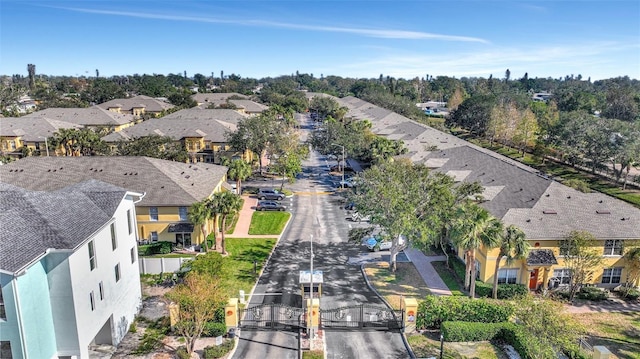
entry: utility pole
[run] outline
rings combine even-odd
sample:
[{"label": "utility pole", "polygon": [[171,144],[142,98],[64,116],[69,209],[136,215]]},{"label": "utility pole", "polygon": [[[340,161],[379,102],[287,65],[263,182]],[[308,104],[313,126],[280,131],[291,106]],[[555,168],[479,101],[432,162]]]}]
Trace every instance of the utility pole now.
[{"label": "utility pole", "polygon": [[[310,235],[310,306],[307,307],[313,311],[314,302],[313,302],[314,294],[313,296],[314,291],[313,276],[313,235]],[[308,326],[310,327],[308,331],[309,335],[309,340],[310,350],[313,350],[313,341],[314,337],[313,332],[313,326],[312,321],[313,313],[310,313]]]},{"label": "utility pole", "polygon": [[344,189],[345,180],[344,175],[345,177],[345,167],[346,163],[345,158],[345,147],[342,145],[333,143],[335,144],[332,145],[341,147],[342,151],[342,162],[341,166],[340,166],[342,170],[341,173],[342,175],[341,188]]}]

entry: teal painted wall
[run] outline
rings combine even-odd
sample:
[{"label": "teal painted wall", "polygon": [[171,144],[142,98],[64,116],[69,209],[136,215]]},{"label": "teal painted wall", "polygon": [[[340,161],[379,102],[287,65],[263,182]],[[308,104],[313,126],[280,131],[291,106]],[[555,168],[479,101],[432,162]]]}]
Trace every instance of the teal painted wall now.
[{"label": "teal painted wall", "polygon": [[57,355],[55,332],[53,321],[47,276],[43,261],[35,264],[28,269],[25,274],[17,278],[18,296],[23,325],[25,336],[27,358],[31,359],[40,358],[51,358]]},{"label": "teal painted wall", "polygon": [[13,282],[12,283],[13,276],[0,273],[0,286],[2,291],[6,314],[6,320],[0,319],[0,341],[9,341],[11,345],[12,353],[13,358],[22,358],[26,356],[23,353],[18,325],[17,314],[14,297]]},{"label": "teal painted wall", "polygon": [[64,253],[51,253],[46,256],[44,261],[48,275],[49,287],[50,289],[49,294],[51,302],[51,307],[56,309],[53,312],[53,320],[55,324],[55,334],[58,352],[62,355],[62,353],[78,355],[79,342],[78,341],[78,330],[76,326],[76,315],[74,306],[73,295],[71,284],[68,254]]}]

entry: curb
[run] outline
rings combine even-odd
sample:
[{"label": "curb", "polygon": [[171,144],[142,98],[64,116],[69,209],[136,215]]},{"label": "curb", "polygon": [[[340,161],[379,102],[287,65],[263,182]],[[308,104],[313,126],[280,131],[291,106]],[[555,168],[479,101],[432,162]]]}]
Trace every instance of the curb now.
[{"label": "curb", "polygon": [[[364,278],[367,285],[383,302],[389,309],[393,310],[393,309],[386,299],[372,286],[366,274],[365,269],[365,263],[360,265],[361,272]],[[416,359],[415,355],[407,340],[406,335],[403,328],[401,332],[401,336],[406,349],[411,359]]]}]

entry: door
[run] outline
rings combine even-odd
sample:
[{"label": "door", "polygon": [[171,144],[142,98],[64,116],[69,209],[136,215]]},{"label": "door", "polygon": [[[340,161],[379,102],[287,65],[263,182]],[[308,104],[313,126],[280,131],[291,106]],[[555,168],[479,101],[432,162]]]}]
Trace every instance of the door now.
[{"label": "door", "polygon": [[532,290],[533,290],[537,289],[538,279],[538,273],[539,269],[536,269],[531,272],[530,273],[529,289]]}]

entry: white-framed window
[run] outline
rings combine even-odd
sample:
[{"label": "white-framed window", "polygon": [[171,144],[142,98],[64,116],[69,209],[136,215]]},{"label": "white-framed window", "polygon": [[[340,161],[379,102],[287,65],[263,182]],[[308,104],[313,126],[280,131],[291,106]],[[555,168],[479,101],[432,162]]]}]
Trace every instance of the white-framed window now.
[{"label": "white-framed window", "polygon": [[6,320],[6,315],[5,306],[3,298],[1,286],[0,288],[0,320]]},{"label": "white-framed window", "polygon": [[97,260],[95,250],[94,242],[93,240],[88,243],[89,260],[90,264],[90,271],[94,270],[97,266]]},{"label": "white-framed window", "polygon": [[120,268],[120,264],[119,263],[114,267],[115,279],[117,283],[120,280],[121,276]]},{"label": "white-framed window", "polygon": [[187,221],[188,219],[188,211],[187,207],[179,207],[179,219],[182,221]]},{"label": "white-framed window", "polygon": [[603,271],[602,279],[601,283],[606,284],[613,284],[620,283],[621,279],[622,271],[622,267],[616,267],[614,268],[605,268]]},{"label": "white-framed window", "polygon": [[149,207],[149,217],[150,221],[158,221],[158,207]]},{"label": "white-framed window", "polygon": [[10,341],[0,341],[0,358],[7,359],[11,359],[13,358],[12,354],[11,343]]},{"label": "white-framed window", "polygon": [[101,280],[99,283],[99,296],[101,301],[104,300],[104,288],[103,283]]},{"label": "white-framed window", "polygon": [[89,298],[90,300],[90,306],[92,311],[96,310],[95,309],[95,302],[94,291],[91,291],[90,294]]},{"label": "white-framed window", "polygon": [[622,255],[624,242],[623,240],[607,240],[605,241],[604,250],[604,255]]},{"label": "white-framed window", "polygon": [[131,234],[132,234],[133,230],[133,226],[131,214],[131,210],[127,210],[127,214],[128,228],[128,233]]},{"label": "white-framed window", "polygon": [[110,228],[111,236],[112,250],[116,250],[117,248],[118,243],[117,242],[117,237],[116,232],[115,223],[111,223]]},{"label": "white-framed window", "polygon": [[518,269],[510,269],[504,268],[506,269],[500,269],[498,272],[498,284],[504,284],[506,283],[511,284],[515,284],[517,283],[518,275]]},{"label": "white-framed window", "polygon": [[150,236],[151,242],[157,242],[158,240],[158,232],[156,231],[152,231],[151,233],[150,231]]},{"label": "white-framed window", "polygon": [[132,264],[135,263],[136,258],[136,254],[135,247],[134,247],[130,249],[131,262]]},{"label": "white-framed window", "polygon": [[559,269],[554,269],[553,276],[559,283],[560,284],[569,284],[571,279],[571,270],[567,268],[557,268]]}]

